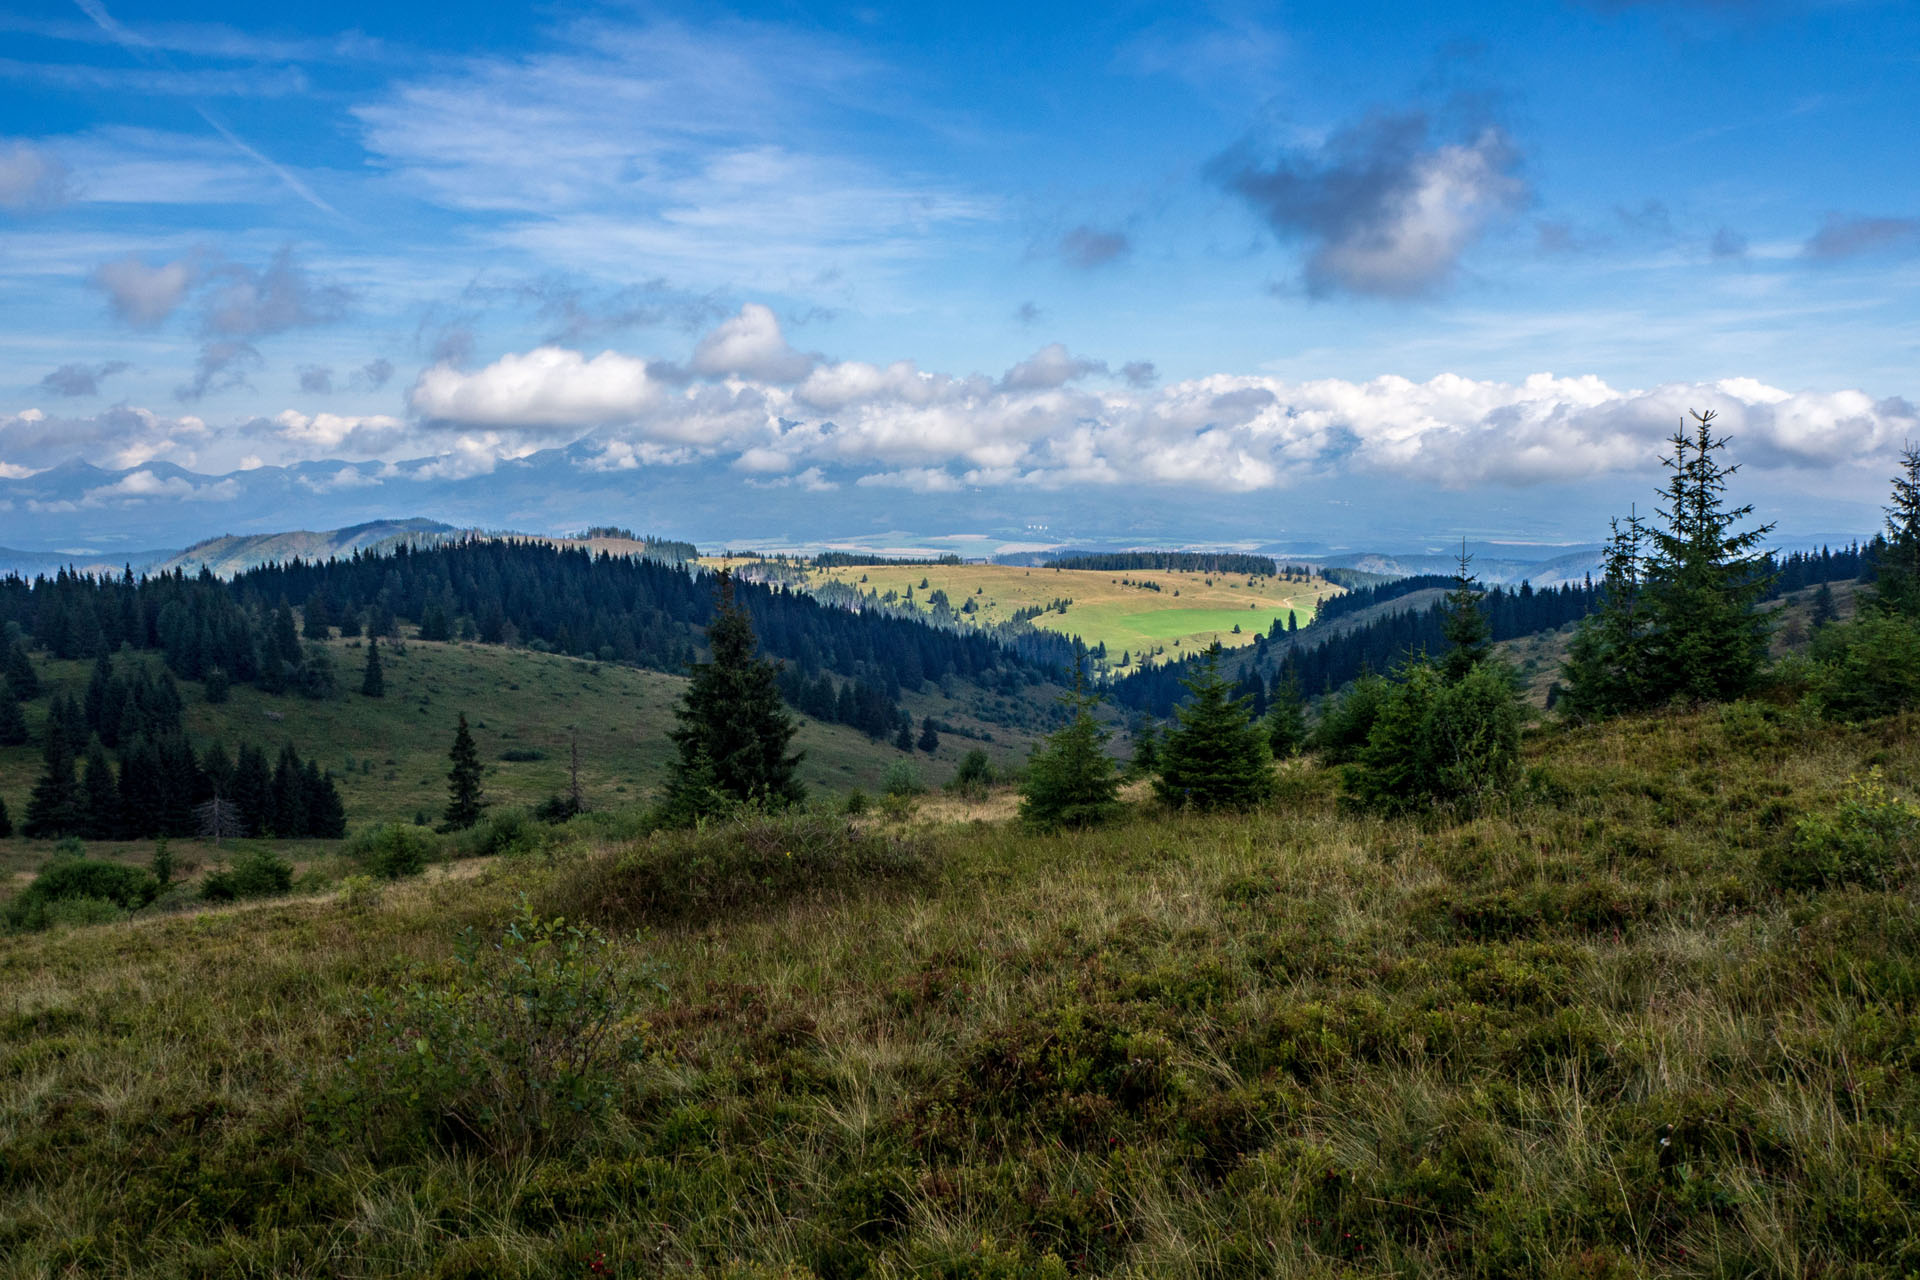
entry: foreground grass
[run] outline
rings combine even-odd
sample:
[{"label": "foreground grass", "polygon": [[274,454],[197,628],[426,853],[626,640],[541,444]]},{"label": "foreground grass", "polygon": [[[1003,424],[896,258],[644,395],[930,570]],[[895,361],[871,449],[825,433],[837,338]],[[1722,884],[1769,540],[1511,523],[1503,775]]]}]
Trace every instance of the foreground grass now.
[{"label": "foreground grass", "polygon": [[1043,839],[991,822],[932,829],[929,880],[864,894],[842,890],[624,936],[611,950],[617,967],[659,970],[667,991],[647,1007],[649,1054],[620,1074],[611,1114],[579,1138],[514,1154],[344,1125],[324,1107],[354,1041],[363,994],[448,976],[458,928],[496,929],[523,893],[551,909],[596,911],[578,892],[622,853],[585,844],[469,877],[397,886],[375,905],[317,898],[0,942],[0,1275],[1238,1276],[1242,1275],[1905,1276],[1920,1268],[1920,915],[1912,885],[1782,896],[1760,871],[1798,814],[1825,808],[1868,766],[1909,794],[1920,776],[1912,717],[1848,731],[1705,714],[1542,735],[1526,795],[1508,811],[1461,823],[1383,823],[1338,815],[1324,774],[1290,770],[1280,805],[1246,819],[1143,818],[1107,831]]}]

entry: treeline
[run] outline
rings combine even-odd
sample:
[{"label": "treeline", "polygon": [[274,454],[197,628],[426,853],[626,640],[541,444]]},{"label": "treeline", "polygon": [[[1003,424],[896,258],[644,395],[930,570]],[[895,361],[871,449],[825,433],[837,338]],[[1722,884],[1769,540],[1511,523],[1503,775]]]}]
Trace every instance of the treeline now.
[{"label": "treeline", "polygon": [[[1139,551],[1116,553],[1069,553],[1047,559],[1044,567],[1068,570],[1087,570],[1112,573],[1145,570],[1197,572],[1239,576],[1280,576],[1280,565],[1271,557],[1234,553]],[[1307,574],[1303,566],[1289,566],[1289,572]]]},{"label": "treeline", "polygon": [[1424,590],[1450,588],[1455,580],[1452,576],[1427,574],[1413,576],[1351,587],[1340,595],[1327,598],[1318,604],[1314,618],[1315,623],[1323,623]]},{"label": "treeline", "polygon": [[[87,658],[124,647],[158,651],[176,677],[208,681],[210,695],[230,681],[251,682],[267,692],[331,696],[336,686],[326,648],[301,643],[332,633],[394,636],[402,619],[415,620],[424,639],[472,639],[680,673],[695,659],[712,614],[711,591],[701,576],[650,559],[601,555],[524,541],[470,541],[317,562],[294,561],[248,571],[225,583],[208,574],[99,579],[63,572],[52,578],[0,580],[0,625],[12,622],[59,658]],[[799,592],[741,581],[738,599],[751,611],[765,650],[813,679],[826,672],[882,690],[891,702],[927,681],[953,677],[1012,692],[1062,670],[1072,659],[1072,644],[1054,635],[993,636],[958,625],[934,626],[906,611],[835,609]],[[303,601],[304,625],[297,626],[292,601]]]},{"label": "treeline", "polygon": [[[1254,696],[1253,680],[1262,680],[1260,702],[1271,685],[1259,674],[1266,669],[1277,683],[1291,675],[1307,695],[1338,689],[1365,671],[1387,672],[1409,655],[1445,649],[1447,610],[1438,602],[1424,609],[1393,612],[1347,631],[1315,642],[1313,628],[1290,634],[1291,642],[1260,641],[1239,692]],[[1524,582],[1518,589],[1495,587],[1480,596],[1480,607],[1495,642],[1557,628],[1579,620],[1594,608],[1598,589],[1586,582],[1536,591]],[[1154,667],[1144,667],[1115,682],[1112,696],[1122,705],[1163,718],[1182,700],[1183,681],[1193,678],[1193,658]]]},{"label": "treeline", "polygon": [[826,672],[810,679],[795,667],[781,668],[776,678],[777,688],[788,705],[802,714],[823,722],[841,724],[857,729],[876,740],[893,741],[911,724],[907,713],[883,690],[860,680],[850,680],[837,684]]},{"label": "treeline", "polygon": [[700,553],[696,545],[688,541],[660,538],[650,535],[636,535],[634,531],[624,526],[590,526],[579,535],[582,540],[615,539],[642,543],[642,555],[675,564],[698,560]]},{"label": "treeline", "polygon": [[903,566],[959,566],[965,562],[959,555],[950,553],[931,558],[892,557],[874,554],[835,551],[820,553],[812,558],[812,565],[818,568],[874,567]]}]

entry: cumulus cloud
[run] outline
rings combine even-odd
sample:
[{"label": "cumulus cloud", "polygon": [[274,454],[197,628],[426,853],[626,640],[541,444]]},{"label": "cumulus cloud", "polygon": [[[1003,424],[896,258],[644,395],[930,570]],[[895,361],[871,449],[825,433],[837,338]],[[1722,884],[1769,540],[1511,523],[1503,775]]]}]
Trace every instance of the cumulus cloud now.
[{"label": "cumulus cloud", "polygon": [[91,283],[104,291],[113,310],[123,321],[138,328],[152,328],[163,322],[178,309],[198,277],[198,264],[192,257],[151,267],[134,254],[99,266],[91,275]]},{"label": "cumulus cloud", "polygon": [[168,417],[143,408],[119,406],[85,417],[54,416],[33,408],[10,416],[0,412],[0,462],[37,471],[77,458],[102,466],[120,468],[135,466],[162,457],[189,463],[213,435],[205,421],[195,416]]},{"label": "cumulus cloud", "polygon": [[136,470],[107,485],[87,490],[78,504],[83,507],[128,506],[157,501],[228,501],[238,496],[238,485],[231,478],[210,483],[201,483],[180,475],[161,476],[150,470]]},{"label": "cumulus cloud", "polygon": [[1244,143],[1215,158],[1207,169],[1214,181],[1243,198],[1280,238],[1305,244],[1304,284],[1315,296],[1339,292],[1401,298],[1433,292],[1450,281],[1461,258],[1497,218],[1524,204],[1528,191],[1518,175],[1519,153],[1503,130],[1488,124],[1455,141],[1439,141],[1426,114],[1379,114],[1337,132],[1318,148],[1291,148],[1265,154],[1253,142]]},{"label": "cumulus cloud", "polygon": [[662,390],[648,375],[646,361],[606,351],[588,360],[576,351],[544,346],[523,354],[510,354],[470,374],[444,362],[424,371],[408,396],[412,410],[428,420],[521,428],[583,428],[633,419],[658,400]]},{"label": "cumulus cloud", "polygon": [[1063,235],[1058,245],[1058,253],[1068,265],[1084,270],[1089,270],[1112,263],[1126,256],[1132,248],[1130,239],[1124,232],[1100,229],[1083,224],[1071,229]]},{"label": "cumulus cloud", "polygon": [[78,397],[98,395],[101,381],[130,367],[126,361],[109,361],[92,365],[71,363],[63,365],[45,375],[38,385],[49,393],[65,397]]},{"label": "cumulus cloud", "polygon": [[793,383],[805,377],[819,357],[801,353],[790,346],[773,311],[762,304],[748,303],[734,316],[721,323],[698,342],[690,366],[697,373],[720,376],[735,375],[777,383]]},{"label": "cumulus cloud", "polygon": [[277,442],[280,454],[309,458],[349,457],[378,458],[415,441],[419,435],[407,421],[387,415],[352,416],[326,413],[310,414],[290,409],[269,418],[255,419],[241,427],[244,434]]},{"label": "cumulus cloud", "polygon": [[48,208],[64,203],[70,196],[68,169],[57,157],[25,140],[0,140],[0,209],[21,212]]},{"label": "cumulus cloud", "polygon": [[1829,214],[1821,227],[1802,247],[1803,257],[1819,262],[1831,262],[1861,256],[1920,248],[1920,218],[1902,217],[1875,217]]},{"label": "cumulus cloud", "polygon": [[1002,379],[1002,387],[1012,390],[1052,389],[1091,374],[1106,372],[1105,362],[1072,357],[1063,343],[1054,343],[1042,348],[1027,359],[1013,366]]},{"label": "cumulus cloud", "polygon": [[1620,390],[1597,378],[1538,375],[1513,383],[1442,375],[1422,383],[1392,376],[1361,382],[1218,374],[1158,386],[1143,366],[1108,384],[1084,382],[1104,367],[1055,343],[997,377],[929,372],[912,363],[822,362],[797,384],[732,380],[669,385],[648,375],[646,361],[609,352],[593,358],[547,347],[468,373],[436,366],[414,390],[415,411],[441,420],[441,430],[487,430],[519,449],[561,427],[598,428],[589,465],[602,471],[716,460],[764,485],[830,471],[855,484],[945,493],[971,487],[1143,484],[1234,491],[1274,490],[1314,476],[1379,475],[1460,489],[1491,485],[1527,486],[1645,468],[1688,408],[1716,408],[1745,461],[1760,469],[1832,469],[1887,450],[1920,429],[1912,406],[1855,392],[1787,391],[1750,379]]}]

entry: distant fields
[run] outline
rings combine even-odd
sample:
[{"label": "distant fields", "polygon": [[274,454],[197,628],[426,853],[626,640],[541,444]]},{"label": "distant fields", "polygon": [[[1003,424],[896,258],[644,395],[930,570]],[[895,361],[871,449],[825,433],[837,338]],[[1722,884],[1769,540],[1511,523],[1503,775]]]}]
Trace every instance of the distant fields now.
[{"label": "distant fields", "polygon": [[[1090,647],[1105,645],[1110,665],[1126,655],[1136,661],[1162,661],[1218,641],[1227,648],[1248,644],[1292,613],[1303,628],[1313,619],[1319,601],[1342,590],[1318,576],[1307,581],[1184,572],[1142,571],[1119,573],[982,564],[954,565],[887,565],[805,569],[803,585],[811,589],[832,581],[883,598],[891,591],[897,603],[932,611],[935,593],[944,593],[949,607],[960,612],[970,599],[976,610],[964,619],[985,627],[1007,622],[1020,610],[1070,601],[1063,613],[1054,609],[1031,619],[1034,626],[1078,637]],[[713,558],[705,564],[750,569],[754,560]]]}]

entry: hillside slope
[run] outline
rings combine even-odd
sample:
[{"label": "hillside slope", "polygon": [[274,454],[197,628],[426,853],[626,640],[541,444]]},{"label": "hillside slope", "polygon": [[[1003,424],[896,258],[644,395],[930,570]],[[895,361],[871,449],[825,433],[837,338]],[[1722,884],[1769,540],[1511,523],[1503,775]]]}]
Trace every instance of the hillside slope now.
[{"label": "hillside slope", "polygon": [[[1797,817],[1829,814],[1871,765],[1908,796],[1920,778],[1915,716],[1840,730],[1749,707],[1535,736],[1529,787],[1507,810],[1468,821],[1383,822],[1342,817],[1323,773],[1297,766],[1269,812],[1204,820],[1151,815],[1083,836],[1037,837],[998,825],[925,828],[886,855],[926,869],[922,880],[781,898],[743,882],[735,906],[666,919],[608,913],[623,885],[659,858],[727,851],[796,849],[801,827],[717,832],[700,845],[622,845],[585,823],[541,858],[364,893],[0,939],[0,1228],[7,1275],[248,1276],[1041,1276],[1907,1276],[1920,1264],[1920,1074],[1915,1056],[1920,924],[1910,847],[1885,882],[1783,890]],[[455,960],[462,927],[495,939],[524,892],[542,909],[602,922],[613,940],[583,953],[635,986],[619,1025],[641,1052],[597,1066],[583,1100],[599,1117],[522,1142],[507,1127],[465,1133],[404,1100],[446,1052],[434,1009],[507,978]],[[454,1040],[481,1065],[519,1041]],[[355,1054],[408,1075],[355,1075]]]}]

